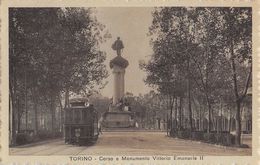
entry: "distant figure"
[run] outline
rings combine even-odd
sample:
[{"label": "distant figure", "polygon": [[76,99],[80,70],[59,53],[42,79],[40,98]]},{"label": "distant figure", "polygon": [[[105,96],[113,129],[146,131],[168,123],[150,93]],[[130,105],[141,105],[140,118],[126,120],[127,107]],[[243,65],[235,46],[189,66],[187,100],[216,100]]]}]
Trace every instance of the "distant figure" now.
[{"label": "distant figure", "polygon": [[120,56],[121,55],[121,51],[124,47],[122,40],[120,40],[120,37],[117,37],[117,39],[112,45],[112,49],[116,51],[117,51],[117,55]]},{"label": "distant figure", "polygon": [[101,135],[102,133],[102,129],[101,122],[98,122],[98,130]]},{"label": "distant figure", "polygon": [[135,127],[138,128],[139,128],[138,122],[135,122]]},{"label": "distant figure", "polygon": [[102,126],[103,120],[103,116],[101,115],[100,119],[98,121],[98,133],[101,134],[102,134]]}]

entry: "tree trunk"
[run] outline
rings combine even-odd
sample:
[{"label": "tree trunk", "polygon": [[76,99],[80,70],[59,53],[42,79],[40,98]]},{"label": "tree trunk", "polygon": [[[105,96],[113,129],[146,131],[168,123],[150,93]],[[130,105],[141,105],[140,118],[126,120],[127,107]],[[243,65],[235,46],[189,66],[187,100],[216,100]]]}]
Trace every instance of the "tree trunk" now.
[{"label": "tree trunk", "polygon": [[182,128],[182,97],[180,97],[179,100],[179,130],[183,129]]},{"label": "tree trunk", "polygon": [[169,121],[168,112],[166,116],[167,120],[166,128],[167,132],[167,136],[169,136]]},{"label": "tree trunk", "polygon": [[211,106],[207,93],[206,96],[208,107],[208,128],[207,132],[209,133],[211,130],[212,123],[211,112]]},{"label": "tree trunk", "polygon": [[55,98],[53,94],[51,94],[50,104],[51,118],[51,131],[53,136],[54,136],[55,130],[54,126],[55,118],[55,108],[54,104],[55,102]]},{"label": "tree trunk", "polygon": [[187,82],[188,80],[187,84],[188,88],[187,86],[188,90],[188,105],[189,115],[189,119],[190,129],[192,130],[193,129],[192,116],[191,101],[191,96],[190,81],[190,72],[189,68],[190,62],[189,61],[190,61],[188,57],[188,65],[187,64],[188,77]]},{"label": "tree trunk", "polygon": [[59,94],[59,98],[60,110],[60,129],[62,133],[63,131],[64,117],[64,112],[63,114],[64,110],[62,104],[61,98]]},{"label": "tree trunk", "polygon": [[67,108],[69,107],[69,92],[68,88],[66,88],[65,93],[65,103],[64,107]]},{"label": "tree trunk", "polygon": [[239,99],[236,103],[236,134],[235,143],[236,145],[240,145],[241,143],[241,122],[240,109],[241,103]]},{"label": "tree trunk", "polygon": [[173,99],[170,95],[169,99],[171,100],[169,100],[170,104],[169,107],[170,105],[170,132],[172,130],[173,116]]},{"label": "tree trunk", "polygon": [[173,109],[171,107],[170,112],[170,132],[172,129],[172,122],[173,118],[172,120]]},{"label": "tree trunk", "polygon": [[11,120],[11,145],[14,146],[16,145],[17,129],[17,122],[18,117],[17,108],[17,99],[16,92],[17,88],[16,75],[15,69],[14,67],[10,67],[10,75],[12,75],[10,82],[9,90],[10,90],[10,102]]},{"label": "tree trunk", "polygon": [[221,132],[224,130],[222,129],[224,124],[223,121],[223,120],[222,107],[223,109],[222,105],[222,101],[220,104],[221,104],[221,109],[220,107],[221,113],[221,119],[220,124],[221,122],[220,131]]},{"label": "tree trunk", "polygon": [[25,109],[25,123],[26,121],[25,128],[26,133],[28,129],[28,111],[29,110]]},{"label": "tree trunk", "polygon": [[[12,115],[12,112],[11,107],[12,109],[11,102],[12,102],[11,99],[11,91],[10,91],[9,92],[9,119],[8,117],[9,121],[8,119],[9,123],[9,130],[8,128],[9,134],[9,145],[11,145],[12,139],[12,117],[11,119]],[[10,89],[9,87],[9,91]]]},{"label": "tree trunk", "polygon": [[241,132],[240,128],[241,130],[240,111],[240,101],[238,93],[237,78],[236,67],[234,59],[233,41],[234,40],[231,40],[231,49],[230,47],[231,53],[231,65],[233,77],[233,82],[234,92],[236,104],[236,134],[235,141],[236,145],[240,145],[241,143]]},{"label": "tree trunk", "polygon": [[24,74],[25,88],[25,108],[26,122],[26,132],[28,128],[28,107],[27,102],[28,104],[27,95],[27,89],[28,91],[27,86],[27,73],[26,66],[24,70]]},{"label": "tree trunk", "polygon": [[201,125],[201,121],[202,123],[201,118],[202,115],[201,110],[201,104],[199,102],[199,130],[200,132],[202,130]]},{"label": "tree trunk", "polygon": [[178,104],[177,102],[178,100],[176,96],[175,101],[175,124],[176,130],[178,126],[177,122],[177,118]]},{"label": "tree trunk", "polygon": [[228,130],[230,134],[231,130],[231,108],[228,107],[229,111],[229,125],[227,126],[229,126]]},{"label": "tree trunk", "polygon": [[17,132],[19,133],[21,130],[20,125],[21,127],[21,121],[22,113],[20,103],[20,99],[17,99],[17,112],[18,110],[17,117]]},{"label": "tree trunk", "polygon": [[34,100],[34,104],[33,105],[35,113],[34,112],[35,118],[35,127],[34,132],[36,136],[38,133],[38,104],[37,97],[35,97]]},{"label": "tree trunk", "polygon": [[15,99],[11,95],[11,100],[10,98],[11,103],[10,106],[11,104],[10,110],[11,108],[11,135],[12,133],[11,140],[11,145],[14,146],[16,145],[17,129],[17,124],[16,120],[17,122],[16,117],[17,115],[15,105]]}]

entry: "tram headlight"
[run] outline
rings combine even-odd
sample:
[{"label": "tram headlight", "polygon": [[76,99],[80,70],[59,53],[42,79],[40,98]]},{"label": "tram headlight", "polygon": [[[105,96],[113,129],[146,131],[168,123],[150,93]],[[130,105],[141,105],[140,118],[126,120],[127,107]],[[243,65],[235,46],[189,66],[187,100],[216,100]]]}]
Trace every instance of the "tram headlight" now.
[{"label": "tram headlight", "polygon": [[80,137],[81,129],[79,128],[77,129],[75,129],[75,135],[77,138]]}]

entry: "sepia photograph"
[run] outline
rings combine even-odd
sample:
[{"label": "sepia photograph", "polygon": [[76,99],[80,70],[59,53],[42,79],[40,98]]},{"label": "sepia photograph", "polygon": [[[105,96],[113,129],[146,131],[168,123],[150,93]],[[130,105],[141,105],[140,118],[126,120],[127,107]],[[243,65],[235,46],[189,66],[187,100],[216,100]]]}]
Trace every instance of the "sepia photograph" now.
[{"label": "sepia photograph", "polygon": [[195,159],[189,156],[216,156],[252,156],[253,114],[252,95],[252,7],[188,7],[155,6],[153,7],[8,7],[8,13],[9,89],[8,146],[9,156],[77,156],[69,158],[74,161],[86,159],[86,155],[102,155],[101,159],[111,159],[105,156],[114,156],[121,155],[123,160],[132,160],[137,159],[146,160],[147,156],[156,156],[149,159],[160,159],[164,160],[173,159]]}]

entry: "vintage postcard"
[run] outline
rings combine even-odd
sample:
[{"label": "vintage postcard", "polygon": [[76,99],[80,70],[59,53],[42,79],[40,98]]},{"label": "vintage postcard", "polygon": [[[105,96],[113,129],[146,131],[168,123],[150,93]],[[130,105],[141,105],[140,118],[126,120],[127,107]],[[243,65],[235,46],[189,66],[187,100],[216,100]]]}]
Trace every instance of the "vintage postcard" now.
[{"label": "vintage postcard", "polygon": [[46,1],[34,0],[2,0],[1,5],[1,94],[1,157],[0,165],[43,165],[136,164],[237,165],[255,165],[260,163],[259,146],[259,100],[258,96],[259,70],[258,65],[259,59],[259,1],[227,1],[192,0],[176,1],[172,0],[158,1],[135,0],[123,1],[118,0],[112,1],[74,1],[50,0]]}]

